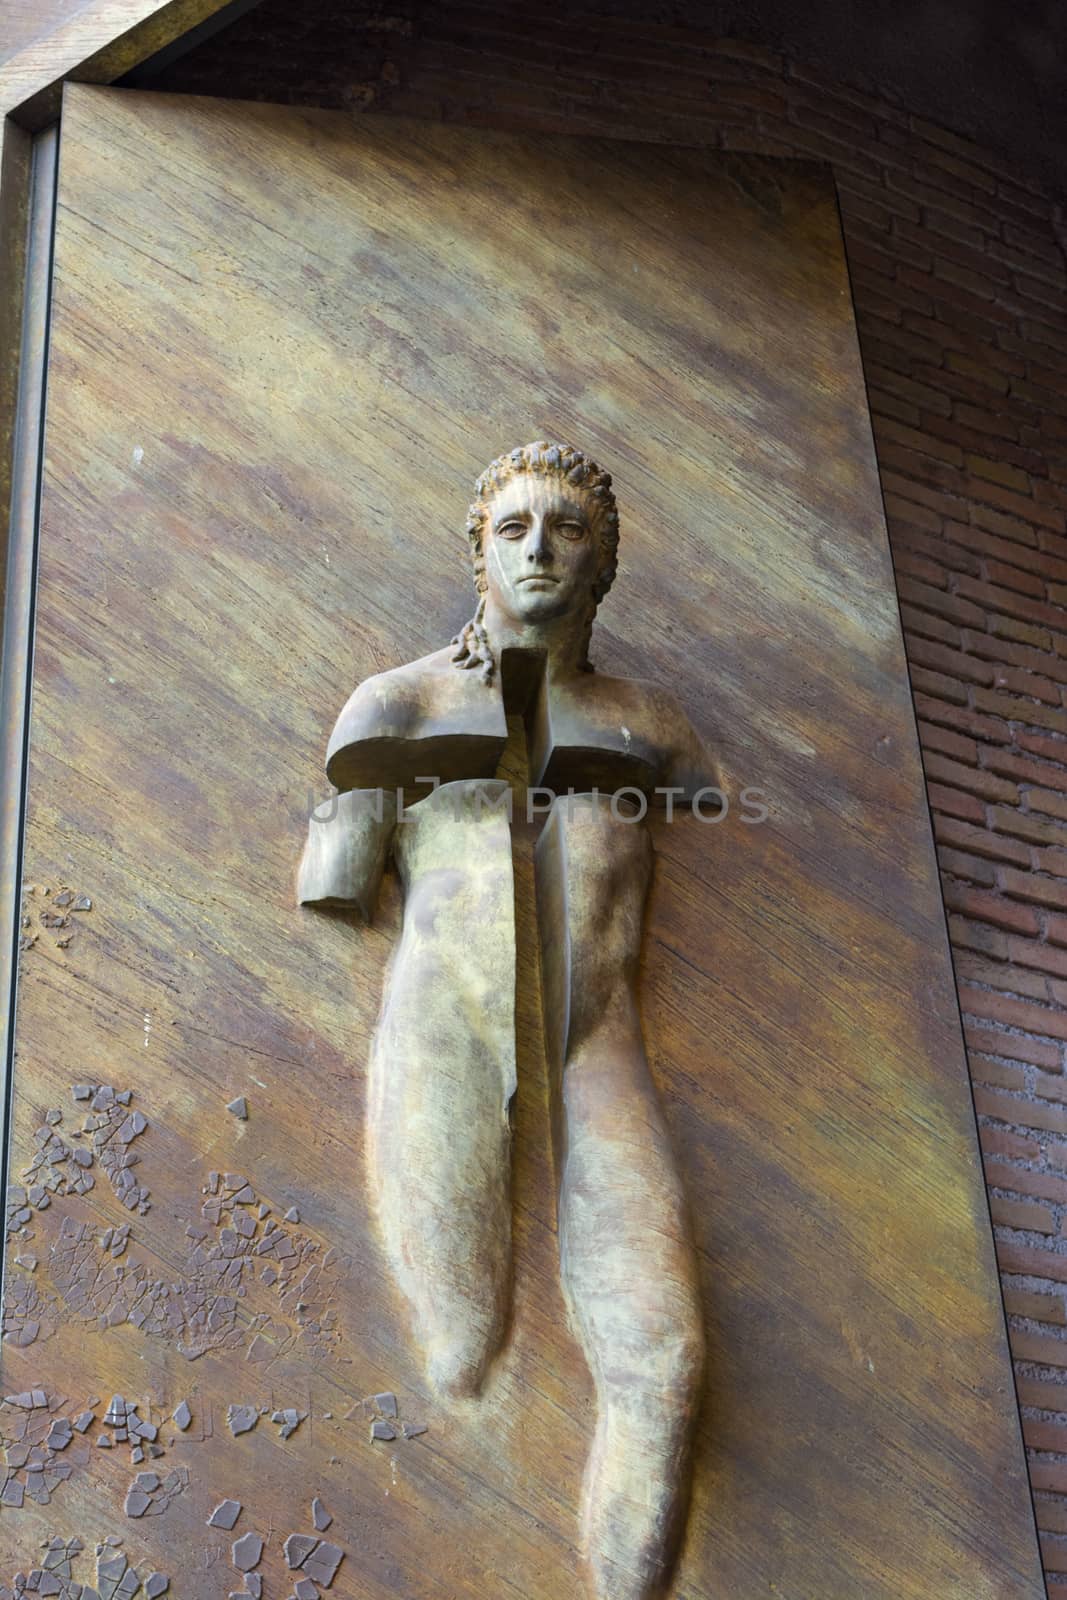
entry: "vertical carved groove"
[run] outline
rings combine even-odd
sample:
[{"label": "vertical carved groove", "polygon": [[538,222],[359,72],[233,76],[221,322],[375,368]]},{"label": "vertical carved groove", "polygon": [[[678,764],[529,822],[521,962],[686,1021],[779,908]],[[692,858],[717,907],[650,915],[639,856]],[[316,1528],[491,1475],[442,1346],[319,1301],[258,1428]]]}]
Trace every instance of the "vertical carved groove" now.
[{"label": "vertical carved groove", "polygon": [[515,1088],[514,999],[514,892],[508,818],[492,807],[508,787],[495,781],[473,780],[447,784],[409,810],[397,831],[395,851],[406,892],[402,933],[391,964],[371,1055],[368,1126],[368,1164],[371,1188],[390,1266],[409,1303],[431,1381],[444,1393],[477,1394],[504,1334],[510,1295],[510,1104]]},{"label": "vertical carved groove", "polygon": [[698,1278],[685,1198],[645,1055],[635,996],[644,906],[651,875],[651,845],[643,825],[614,819],[606,803],[584,796],[557,802],[537,849],[537,873],[547,1041],[557,1086],[556,1135],[559,1166],[561,1272],[571,1320],[595,1381],[599,1419],[584,1482],[581,1533],[589,1590],[596,1600],[646,1600],[664,1594],[682,1533],[689,1493],[691,1441],[703,1381],[704,1341]]}]

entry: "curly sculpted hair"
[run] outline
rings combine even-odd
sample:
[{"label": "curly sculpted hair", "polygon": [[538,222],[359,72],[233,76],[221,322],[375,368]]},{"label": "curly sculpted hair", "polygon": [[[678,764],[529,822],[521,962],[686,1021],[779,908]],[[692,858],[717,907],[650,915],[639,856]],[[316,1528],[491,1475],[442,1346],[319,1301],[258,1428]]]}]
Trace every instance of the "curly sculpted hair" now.
[{"label": "curly sculpted hair", "polygon": [[516,448],[493,461],[479,477],[474,487],[475,499],[468,512],[467,533],[470,540],[475,588],[479,597],[475,614],[454,639],[453,663],[462,670],[477,669],[486,684],[492,681],[496,662],[484,624],[487,584],[485,565],[485,537],[489,519],[489,500],[502,486],[524,472],[556,477],[591,502],[593,526],[599,537],[600,561],[589,598],[582,661],[585,670],[593,670],[587,654],[595,611],[610,588],[616,574],[619,521],[611,476],[581,451],[569,445],[540,441]]}]

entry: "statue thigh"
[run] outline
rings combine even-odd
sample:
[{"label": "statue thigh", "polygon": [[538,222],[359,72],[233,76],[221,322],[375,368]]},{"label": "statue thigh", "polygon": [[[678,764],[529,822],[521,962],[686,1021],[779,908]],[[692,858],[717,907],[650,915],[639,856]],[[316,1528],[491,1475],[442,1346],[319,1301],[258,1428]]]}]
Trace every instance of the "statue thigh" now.
[{"label": "statue thigh", "polygon": [[509,822],[499,806],[507,785],[472,779],[447,784],[406,812],[397,829],[394,850],[406,893],[403,926],[388,975],[370,1060],[367,1156],[370,1185],[390,1270],[408,1301],[429,1377],[441,1391],[458,1396],[477,1394],[505,1332],[510,1294],[510,1105],[515,1089],[514,997],[515,983],[514,890]]},{"label": "statue thigh", "polygon": [[577,796],[556,801],[537,847],[537,882],[547,1047],[554,1076],[561,1272],[572,1323],[595,1380],[598,1407],[597,1428],[583,1494],[582,1539],[590,1592],[604,1600],[644,1600],[664,1592],[684,1523],[689,1483],[689,1454],[703,1376],[704,1340],[697,1268],[685,1197],[644,1048],[636,997],[644,909],[652,870],[652,844],[644,823],[614,815],[605,797]]}]

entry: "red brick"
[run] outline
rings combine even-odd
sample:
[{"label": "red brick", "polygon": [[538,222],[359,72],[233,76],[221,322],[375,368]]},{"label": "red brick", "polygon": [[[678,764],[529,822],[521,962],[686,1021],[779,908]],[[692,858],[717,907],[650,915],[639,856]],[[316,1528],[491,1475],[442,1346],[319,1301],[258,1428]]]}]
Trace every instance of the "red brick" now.
[{"label": "red brick", "polygon": [[864,369],[869,384],[873,383],[924,410],[949,416],[952,410],[952,402],[941,390],[928,383],[920,382],[875,364],[867,364]]},{"label": "red brick", "polygon": [[[1023,1440],[1030,1449],[1067,1454],[1067,1422],[1057,1422],[1025,1418],[1023,1422]],[[1016,1360],[1037,1358],[1023,1354],[1022,1331],[1011,1335],[1011,1347]],[[1044,1365],[1063,1365],[1059,1360],[1050,1362],[1046,1360],[1040,1363]],[[1035,1340],[1048,1336],[1033,1334],[1029,1336]],[[1036,1346],[1043,1350],[1045,1346]]]},{"label": "red brick", "polygon": [[939,753],[971,765],[976,765],[978,761],[978,746],[974,739],[958,734],[929,722],[919,719],[918,725],[921,744],[924,750]]},{"label": "red brick", "polygon": [[1050,627],[1063,626],[1064,613],[1055,606],[967,576],[962,576],[956,580],[957,589],[961,594],[989,610]]},{"label": "red brick", "polygon": [[[1036,1498],[1035,1503],[1035,1515],[1038,1528],[1042,1530],[1061,1532],[1067,1532],[1067,1503],[1056,1500]],[[1048,1600],[1067,1600],[1067,1586],[1053,1583],[1048,1590]]]},{"label": "red brick", "polygon": [[[1067,796],[1061,793],[1040,788],[1030,788],[1027,796],[1028,804],[1031,809],[1044,812],[1067,821]],[[1062,778],[1064,788],[1067,788],[1067,774],[1053,774],[1053,776]]]},{"label": "red brick", "polygon": [[[979,1139],[982,1150],[988,1154],[1026,1160],[1036,1160],[1040,1158],[1041,1152],[1040,1146],[1033,1140],[1000,1127],[982,1126],[979,1130]],[[1028,1268],[1015,1270],[1031,1270]]]},{"label": "red brick", "polygon": [[941,514],[929,506],[918,502],[913,498],[903,498],[887,491],[884,495],[884,501],[887,518],[890,522],[898,522],[940,535],[943,519]]},{"label": "red brick", "polygon": [[982,1018],[1046,1038],[1067,1039],[1067,1014],[1056,1008],[1042,1006],[1032,1002],[962,983],[959,990],[959,1000],[962,1011],[968,1016]]},{"label": "red brick", "polygon": [[[1044,1366],[1067,1367],[1067,1339],[1058,1338],[1054,1335],[1011,1329],[1009,1339],[1014,1360],[1033,1362]],[[1067,1438],[1067,1425],[1063,1435]]]},{"label": "red brick", "polygon": [[[1067,1493],[1067,1462],[1043,1461],[1031,1460],[1028,1464],[1032,1489],[1038,1490],[1042,1489],[1059,1493]],[[1050,1592],[1049,1600],[1053,1600]]]},{"label": "red brick", "polygon": [[1012,734],[999,719],[983,716],[966,707],[945,703],[940,699],[916,691],[914,698],[916,712],[932,722],[965,731],[981,741],[1009,745],[1012,741]]},{"label": "red brick", "polygon": [[881,170],[875,159],[862,153],[855,142],[843,128],[836,137],[825,132],[798,126],[764,113],[760,119],[761,126],[788,142],[792,148],[792,153],[813,156],[833,164],[835,168],[841,167],[869,180],[877,179]]},{"label": "red brick", "polygon": [[1022,872],[1010,867],[999,868],[1000,884],[1005,893],[1017,899],[1062,910],[1067,908],[1067,885]]},{"label": "red brick", "polygon": [[990,802],[997,801],[1018,804],[1019,792],[1016,784],[991,772],[966,765],[935,752],[928,752],[923,759],[927,778],[974,794]]},{"label": "red brick", "polygon": [[867,396],[870,410],[873,415],[889,417],[913,426],[919,425],[922,416],[917,408],[880,388],[868,385]]},{"label": "red brick", "polygon": [[994,668],[993,688],[1006,690],[1041,701],[1046,705],[1061,708],[1061,692],[1059,686],[1047,678],[1029,669],[997,663]]},{"label": "red brick", "polygon": [[942,674],[931,672],[914,664],[910,664],[910,678],[913,692],[927,697],[944,700],[961,708],[968,706],[969,693],[966,687]]},{"label": "red brick", "polygon": [[1051,311],[1053,325],[1058,328],[1063,327],[1065,297],[1062,285],[1035,274],[1016,272],[1013,276],[1013,289],[1016,302],[1022,302],[1025,313],[1033,302],[1037,308],[1031,312],[1035,319],[1043,321]]},{"label": "red brick", "polygon": [[[989,1185],[1020,1194],[1034,1196],[1060,1204],[1067,1204],[1067,1178],[1016,1166],[1006,1161],[990,1157],[985,1160],[985,1174]],[[1055,1320],[1063,1320],[1063,1301],[1057,1297],[1055,1303],[1061,1313]],[[1063,1397],[1067,1411],[1067,1390]]]},{"label": "red brick", "polygon": [[984,1027],[969,1022],[965,1027],[965,1040],[969,1051],[977,1051],[1036,1066],[1050,1072],[1060,1070],[1063,1052],[1061,1046],[1050,1042],[1008,1033],[994,1027]]},{"label": "red brick", "polygon": [[988,617],[989,632],[997,637],[1016,641],[1030,645],[1036,649],[1050,651],[1053,644],[1053,636],[1048,630],[1022,621],[993,614]]},{"label": "red brick", "polygon": [[[959,639],[959,647],[967,653],[998,663],[1008,663],[1030,675],[1036,675],[1047,683],[1049,678],[1067,684],[1067,660],[1061,660],[1053,654],[1036,650],[1022,644],[1004,640],[995,635],[963,630]],[[1045,689],[1045,696],[1053,692],[1052,687]],[[1027,680],[1020,678],[1019,683]]]},{"label": "red brick", "polygon": [[1035,874],[1045,873],[1055,878],[1067,878],[1067,849],[1054,847],[1045,847],[1031,846],[1031,871]]},{"label": "red brick", "polygon": [[1007,833],[1013,837],[1041,844],[1060,846],[1067,845],[1067,836],[1056,822],[1021,811],[1016,807],[995,806],[990,809],[988,820],[994,830]]},{"label": "red brick", "polygon": [[[949,928],[958,971],[961,951],[975,951],[995,960],[1007,962],[1008,958],[1008,935],[986,924],[975,923],[956,915],[950,915],[948,919]],[[992,870],[987,863],[977,863],[982,867]]]},{"label": "red brick", "polygon": [[1057,1413],[1067,1413],[1067,1383],[1059,1382],[1054,1378],[1042,1379],[1030,1378],[1018,1373],[1017,1382],[1020,1404],[1025,1406]]},{"label": "red brick", "polygon": [[[951,648],[961,648],[963,642],[961,632],[958,628],[929,612],[919,610],[903,603],[900,607],[901,621],[906,636],[912,635],[934,641],[946,645]],[[1067,672],[1067,662],[1063,668]]]},{"label": "red brick", "polygon": [[1063,256],[1055,245],[1047,246],[1047,254],[1040,255],[1026,251],[999,239],[991,239],[986,242],[985,251],[987,258],[1001,264],[1006,268],[1060,289],[1061,293],[1067,288],[1067,274]]},{"label": "red brick", "polygon": [[1031,492],[1031,480],[1027,469],[1016,465],[1012,465],[1003,459],[995,459],[968,451],[965,456],[965,465],[968,472],[978,477],[1017,492],[1025,494]]},{"label": "red brick", "polygon": [[[1067,563],[1063,563],[1063,574],[1058,571],[1058,562],[1036,549],[1036,534],[1028,546],[1003,538],[998,535],[954,518],[945,518],[944,523],[944,534],[947,539],[975,553],[1029,575],[1057,579],[1061,576],[1067,576]],[[1035,593],[1043,593],[1040,584]]]},{"label": "red brick", "polygon": [[941,644],[916,635],[908,639],[908,660],[958,680],[990,686],[994,683],[994,670],[989,663],[975,659]]},{"label": "red brick", "polygon": [[987,713],[1001,716],[1010,721],[1026,723],[1067,733],[1067,712],[1023,699],[1010,697],[998,691],[977,686],[972,692],[976,708]]},{"label": "red brick", "polygon": [[885,205],[839,186],[839,198],[846,241],[862,228],[866,232],[872,228],[889,234],[894,218],[894,212]]},{"label": "red brick", "polygon": [[1000,895],[967,888],[961,885],[946,884],[944,890],[946,904],[950,909],[975,920],[985,922],[1021,935],[1035,936],[1041,931],[1038,917],[1031,907],[1018,904]]},{"label": "red brick", "polygon": [[[996,1196],[990,1196],[990,1212],[995,1225],[1017,1230],[1053,1234],[1057,1231],[1053,1214],[1048,1207],[1032,1201],[1007,1199]],[[1013,1351],[1017,1359],[1025,1359],[1015,1348],[1014,1342],[1018,1335],[1012,1334]],[[1063,1364],[1067,1366],[1067,1344],[1063,1352]]]},{"label": "red brick", "polygon": [[1004,283],[1003,268],[991,261],[984,270],[966,266],[955,259],[950,259],[942,253],[935,262],[934,270],[936,275],[982,299],[992,300],[998,283]]},{"label": "red brick", "polygon": [[1035,500],[1029,499],[994,484],[970,477],[967,481],[967,493],[976,500],[983,501],[1025,521],[1030,521],[1051,528],[1060,533],[1064,533],[1064,517],[1062,511],[1042,506]]},{"label": "red brick", "polygon": [[934,838],[945,845],[961,846],[976,856],[982,856],[990,862],[1006,861],[1012,867],[1030,867],[1030,847],[1015,838],[1006,838],[1003,832],[996,834],[987,827],[976,827],[960,818],[945,817],[934,811]]},{"label": "red brick", "polygon": [[1045,585],[1037,575],[1025,572],[1015,565],[1007,565],[997,560],[989,559],[986,564],[986,570],[989,581],[995,584],[1010,588],[1039,599],[1044,598]]},{"label": "red brick", "polygon": [[927,794],[931,808],[956,818],[978,824],[984,823],[985,811],[983,803],[969,794],[928,781]]},{"label": "red brick", "polygon": [[[1012,407],[1016,417],[1019,442],[1014,442],[1004,427],[996,437],[990,437],[969,425],[952,423],[953,435],[965,448],[965,465],[967,472],[1023,494],[1032,493],[1037,499],[1048,489],[1049,455],[1046,440],[1032,438],[1040,420],[1040,410],[1015,400]],[[921,411],[922,426],[943,434],[949,425],[932,421],[928,413]]]},{"label": "red brick", "polygon": [[1057,783],[1067,790],[1067,773],[1035,760],[1030,760],[1009,750],[984,746],[981,750],[981,764],[993,771],[1017,779],[1021,785]]},{"label": "red brick", "polygon": [[1060,1103],[1067,1101],[1067,1081],[1062,1073],[1055,1075],[1049,1075],[1039,1072],[1034,1075],[1032,1088],[1035,1094],[1044,1099]]},{"label": "red brick", "polygon": [[899,445],[923,456],[931,456],[956,468],[962,468],[964,460],[963,451],[958,445],[939,439],[933,434],[889,420],[876,419],[873,425],[876,441]]},{"label": "red brick", "polygon": [[983,293],[975,292],[960,281],[962,274],[950,262],[938,261],[936,274],[925,274],[905,265],[900,267],[896,281],[898,292],[910,290],[920,303],[925,300],[939,302],[938,313],[966,326],[981,328],[987,325],[991,335],[999,325],[1010,325],[1014,320],[1014,313]]},{"label": "red brick", "polygon": [[[971,883],[991,888],[995,882],[995,872],[990,862],[940,844],[937,851],[938,861],[942,872]],[[935,822],[953,822],[957,819],[945,818],[935,813]],[[987,934],[991,931],[985,928]]]},{"label": "red brick", "polygon": [[1058,256],[1062,261],[1062,252],[1050,229],[1040,233],[1033,225],[1004,224],[1003,235],[1007,243],[1047,261],[1056,262]]},{"label": "red brick", "polygon": [[1020,732],[1018,742],[1020,747],[1049,761],[1060,763],[1067,769],[1067,739],[1060,740],[1041,735]]},{"label": "red brick", "polygon": [[[962,268],[977,273],[987,286],[1011,287],[1013,270],[1017,270],[1017,264],[990,255],[981,231],[943,216],[941,228],[917,226],[904,219],[896,219],[893,246],[897,257],[914,265],[924,264],[916,256],[957,264]],[[905,241],[915,255],[902,247]],[[923,221],[928,221],[931,213],[927,211]]]},{"label": "red brick", "polygon": [[878,448],[879,463],[896,471],[909,473],[916,480],[930,485],[947,494],[963,497],[966,493],[966,477],[962,471],[944,462],[925,455],[904,446],[883,441]]},{"label": "red brick", "polygon": [[1026,845],[1017,840],[997,835],[984,826],[977,827],[959,819],[941,816],[935,812],[934,819],[935,838],[939,842],[961,847],[976,855],[985,857],[992,861],[1004,861],[1019,867],[1027,867],[1030,863],[1030,854]]},{"label": "red brick", "polygon": [[1013,541],[1033,548],[1037,545],[1038,535],[1025,519],[1007,513],[996,508],[978,503],[970,506],[970,518],[975,525]]},{"label": "red brick", "polygon": [[1015,963],[1042,971],[1054,976],[1067,978],[1067,951],[1054,948],[1050,945],[1013,936],[1007,936],[1005,958]]},{"label": "red brick", "polygon": [[933,534],[927,529],[920,528],[917,522],[891,514],[886,520],[895,562],[898,566],[903,553],[908,550],[941,567],[975,578],[982,578],[981,560],[968,550],[949,542],[940,534]]},{"label": "red brick", "polygon": [[1027,1081],[1025,1069],[1020,1066],[998,1061],[980,1054],[973,1054],[968,1057],[972,1080],[993,1087],[1017,1091],[1026,1089]]},{"label": "red brick", "polygon": [[973,1091],[976,1108],[980,1114],[1001,1120],[1022,1128],[1062,1135],[1067,1133],[1067,1107],[1032,1101],[1000,1091],[975,1086]]},{"label": "red brick", "polygon": [[860,338],[861,349],[866,350],[870,341],[877,341],[881,352],[886,346],[895,347],[916,360],[936,363],[941,355],[940,345],[899,325],[899,314],[896,307],[890,307],[890,317],[884,320],[879,314],[879,307],[866,304],[863,297],[857,296],[856,305],[857,328]]},{"label": "red brick", "polygon": [[900,500],[919,503],[946,517],[959,518],[966,514],[966,503],[951,494],[904,476],[898,472],[883,467],[879,474],[884,493],[896,495]]},{"label": "red brick", "polygon": [[894,549],[893,556],[893,563],[899,585],[903,574],[926,585],[945,586],[947,582],[947,575],[942,567],[909,551],[906,547]]},{"label": "red brick", "polygon": [[1038,971],[1014,966],[994,951],[983,951],[975,938],[969,947],[955,949],[954,962],[957,981],[981,985],[991,990],[1001,991],[1043,1002],[1050,1000],[1049,980],[1047,975]]},{"label": "red brick", "polygon": [[1059,1254],[1051,1250],[997,1239],[996,1244],[996,1254],[1002,1271],[1018,1273],[1059,1282],[1067,1282],[1067,1252]]}]

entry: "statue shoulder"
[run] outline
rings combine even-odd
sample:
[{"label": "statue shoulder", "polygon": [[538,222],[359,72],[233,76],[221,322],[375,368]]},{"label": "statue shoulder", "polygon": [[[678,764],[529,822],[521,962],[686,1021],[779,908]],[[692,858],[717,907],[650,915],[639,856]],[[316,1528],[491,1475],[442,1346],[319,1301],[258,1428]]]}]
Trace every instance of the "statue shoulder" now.
[{"label": "statue shoulder", "polygon": [[716,786],[716,765],[676,696],[656,682],[595,673],[572,678],[551,688],[547,717],[542,718],[542,771],[548,775],[540,781],[574,784],[584,771],[601,785],[634,784],[649,791],[658,786],[673,787],[690,797],[702,788]]},{"label": "statue shoulder", "polygon": [[382,737],[404,737],[433,706],[444,669],[448,668],[450,652],[446,649],[373,675],[362,681],[353,692],[339,714],[330,742],[331,749],[339,739],[348,742],[355,738]]},{"label": "statue shoulder", "polygon": [[[718,765],[685,709],[675,694],[655,680],[630,680],[631,693],[627,698],[633,710],[635,723],[649,743],[658,747],[661,758],[661,780],[664,785],[683,789],[687,799],[705,787],[717,787],[719,782]],[[615,679],[609,682],[621,684],[627,681]]]},{"label": "statue shoulder", "polygon": [[448,758],[453,745],[462,766],[467,748],[477,752],[476,771],[461,770],[454,776],[481,776],[491,754],[485,739],[501,749],[506,738],[506,720],[498,691],[452,664],[452,646],[372,676],[360,683],[341,711],[330,738],[327,753],[327,775],[339,789],[411,782],[410,768],[447,779],[426,762],[431,756]]}]

